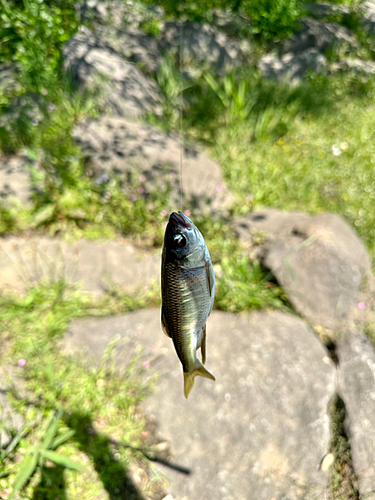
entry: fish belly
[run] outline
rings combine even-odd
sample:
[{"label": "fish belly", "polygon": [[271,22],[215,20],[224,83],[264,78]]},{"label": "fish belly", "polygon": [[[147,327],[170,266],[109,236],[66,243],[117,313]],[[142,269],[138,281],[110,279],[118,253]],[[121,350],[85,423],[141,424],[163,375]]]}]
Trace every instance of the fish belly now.
[{"label": "fish belly", "polygon": [[206,270],[204,266],[191,269],[186,269],[180,268],[171,262],[165,265],[163,276],[162,297],[164,317],[170,334],[173,340],[176,351],[185,372],[190,372],[195,368],[196,350],[210,311],[212,299],[210,293]]}]

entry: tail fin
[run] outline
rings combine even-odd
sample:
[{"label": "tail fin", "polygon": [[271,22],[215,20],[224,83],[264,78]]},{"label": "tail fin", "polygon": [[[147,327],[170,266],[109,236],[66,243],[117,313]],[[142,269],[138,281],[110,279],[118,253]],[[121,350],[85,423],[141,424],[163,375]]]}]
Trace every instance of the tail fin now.
[{"label": "tail fin", "polygon": [[211,379],[215,381],[215,377],[204,367],[198,359],[196,361],[196,365],[195,369],[191,372],[187,373],[188,372],[184,372],[184,393],[186,398],[188,398],[188,396],[192,388],[193,388],[194,382],[195,377],[199,375],[200,376]]}]

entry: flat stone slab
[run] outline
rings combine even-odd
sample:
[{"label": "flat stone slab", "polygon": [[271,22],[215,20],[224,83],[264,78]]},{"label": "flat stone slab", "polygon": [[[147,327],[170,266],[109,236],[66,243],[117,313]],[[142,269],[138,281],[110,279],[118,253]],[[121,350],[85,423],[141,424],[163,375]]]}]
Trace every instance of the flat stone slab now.
[{"label": "flat stone slab", "polygon": [[213,210],[226,207],[230,204],[232,198],[224,182],[219,165],[193,147],[182,145],[178,135],[166,133],[150,125],[133,122],[123,118],[113,117],[105,117],[98,119],[89,119],[76,126],[73,131],[73,136],[76,142],[81,148],[86,161],[87,172],[100,178],[103,173],[124,177],[124,187],[128,187],[133,175],[138,183],[139,176],[143,176],[143,188],[146,194],[154,190],[165,190],[168,185],[170,186],[169,196],[172,207],[180,206],[180,159],[181,147],[183,152],[182,161],[182,173],[183,193],[190,209],[208,207]]},{"label": "flat stone slab", "polygon": [[117,368],[126,367],[139,346],[143,347],[139,364],[147,381],[155,372],[160,374],[154,393],[144,401],[143,406],[149,417],[157,422],[160,435],[171,442],[174,463],[192,470],[191,475],[186,476],[161,466],[159,470],[168,477],[170,484],[168,492],[178,499],[195,500],[205,499],[266,500],[277,498],[322,500],[326,489],[327,477],[319,468],[320,461],[329,450],[330,434],[328,407],[335,388],[334,369],[325,349],[304,322],[294,316],[278,312],[272,313],[259,312],[248,315],[237,315],[214,311],[208,320],[207,367],[216,376],[216,382],[198,377],[188,400],[184,399],[182,370],[171,340],[162,333],[160,325],[160,310],[139,310],[122,316],[73,321],[63,343],[65,353],[85,352],[89,362],[98,364],[108,343],[115,336],[121,339],[117,353]]},{"label": "flat stone slab", "polygon": [[362,498],[366,500],[375,500],[375,352],[373,344],[362,333],[354,331],[348,331],[337,343],[339,390],[347,411],[347,431],[350,439],[354,471],[357,477],[359,489]]},{"label": "flat stone slab", "polygon": [[10,237],[0,239],[0,292],[8,291],[25,292],[30,286],[45,280],[55,282],[63,279],[68,283],[82,283],[82,290],[100,294],[114,285],[130,292],[140,288],[146,288],[155,280],[159,279],[160,269],[160,253],[151,253],[141,252],[124,240],[109,241],[105,242],[82,240],[70,244],[62,240],[43,237]]},{"label": "flat stone slab", "polygon": [[313,323],[338,331],[347,326],[347,322],[354,319],[357,313],[361,286],[367,276],[371,282],[371,268],[369,256],[363,244],[354,231],[345,221],[335,214],[323,214],[314,216],[298,213],[288,213],[275,210],[265,210],[249,214],[235,221],[235,226],[241,240],[247,242],[252,240],[254,231],[264,231],[266,242],[258,251],[258,256],[284,289],[290,301],[299,313]]}]

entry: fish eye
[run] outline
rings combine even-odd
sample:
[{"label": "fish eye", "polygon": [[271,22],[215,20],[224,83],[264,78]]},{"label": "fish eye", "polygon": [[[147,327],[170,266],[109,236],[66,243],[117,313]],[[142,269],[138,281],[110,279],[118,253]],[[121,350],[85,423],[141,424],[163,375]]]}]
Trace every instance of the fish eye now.
[{"label": "fish eye", "polygon": [[179,234],[178,234],[174,236],[174,242],[180,247],[184,247],[186,244],[186,239],[183,235]]}]

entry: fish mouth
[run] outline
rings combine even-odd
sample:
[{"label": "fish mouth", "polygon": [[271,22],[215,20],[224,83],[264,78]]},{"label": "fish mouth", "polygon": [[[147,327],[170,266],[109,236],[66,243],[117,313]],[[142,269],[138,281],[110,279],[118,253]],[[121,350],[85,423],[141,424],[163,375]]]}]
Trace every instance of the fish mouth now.
[{"label": "fish mouth", "polygon": [[170,215],[170,217],[169,222],[170,222],[175,226],[177,226],[177,224],[181,225],[187,229],[191,229],[191,226],[190,221],[183,213],[179,211],[178,213],[174,212]]}]

